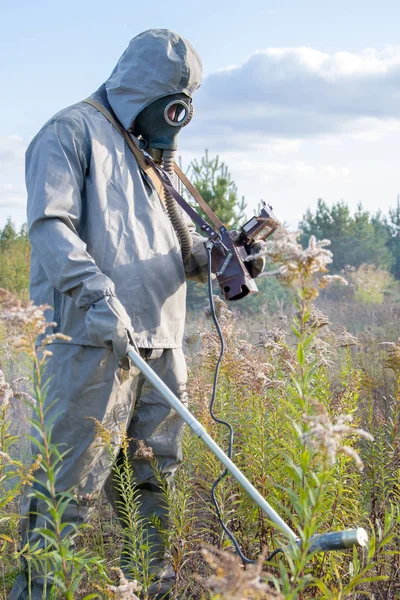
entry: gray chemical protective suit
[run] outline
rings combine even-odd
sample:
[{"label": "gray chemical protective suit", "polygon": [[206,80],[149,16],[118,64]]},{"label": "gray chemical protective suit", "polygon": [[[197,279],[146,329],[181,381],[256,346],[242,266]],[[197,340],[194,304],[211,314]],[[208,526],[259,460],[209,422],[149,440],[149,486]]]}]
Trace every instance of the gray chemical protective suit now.
[{"label": "gray chemical protective suit", "polygon": [[[74,490],[80,499],[96,495],[105,485],[111,501],[115,504],[116,494],[110,474],[112,461],[95,437],[92,416],[112,432],[116,458],[120,449],[121,428],[127,430],[129,437],[142,440],[151,447],[166,479],[171,479],[181,459],[182,422],[161,397],[138,374],[120,369],[113,351],[93,342],[88,333],[85,318],[93,304],[108,297],[118,297],[130,318],[136,344],[148,357],[151,365],[176,395],[180,395],[187,379],[182,344],[185,315],[186,277],[204,277],[206,266],[204,239],[193,231],[192,255],[183,263],[178,240],[165,209],[150,180],[144,175],[123,138],[99,111],[87,103],[81,102],[61,111],[46,123],[29,146],[26,157],[29,235],[32,244],[31,293],[34,304],[50,304],[49,320],[57,323],[55,330],[72,337],[71,343],[58,340],[49,347],[54,355],[48,360],[47,374],[53,377],[46,402],[57,400],[47,417],[55,416],[52,440],[70,451],[63,461],[57,484],[59,490]],[[167,30],[149,30],[133,39],[108,80],[92,97],[114,113],[125,128],[129,128],[140,111],[154,100],[170,94],[184,93],[191,97],[201,82],[201,65],[199,57],[187,41]],[[132,441],[131,453],[134,472],[141,493],[143,514],[148,517],[157,514],[165,525],[167,518],[158,486],[149,461],[133,456],[136,448]],[[42,525],[47,516],[41,503],[25,494],[22,508],[24,541],[36,539],[31,529]],[[161,537],[150,527],[154,547],[153,569],[160,572],[164,566],[164,551]],[[72,523],[89,520],[92,506],[79,503],[69,507],[67,517]],[[20,575],[10,596],[12,600],[28,597],[24,577]],[[41,598],[43,591],[39,575],[32,587],[32,599]]]}]

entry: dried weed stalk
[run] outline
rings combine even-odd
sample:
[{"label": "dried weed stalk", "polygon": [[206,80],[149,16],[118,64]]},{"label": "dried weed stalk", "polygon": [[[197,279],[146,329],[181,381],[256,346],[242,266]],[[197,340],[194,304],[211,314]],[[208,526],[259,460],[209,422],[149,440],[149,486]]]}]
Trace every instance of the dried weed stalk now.
[{"label": "dried weed stalk", "polygon": [[2,370],[0,370],[0,404],[3,409],[9,406],[11,400],[14,396],[14,392],[10,384],[6,382],[4,374]]},{"label": "dried weed stalk", "polygon": [[[243,393],[261,393],[277,384],[271,377],[274,370],[271,364],[264,359],[262,353],[249,342],[247,332],[239,327],[236,315],[230,310],[222,299],[215,297],[215,304],[216,312],[225,340],[230,340],[226,347],[221,372],[232,384],[235,388]],[[191,398],[196,398],[196,402],[202,396],[208,405],[210,388],[210,381],[206,382],[199,372],[213,372],[220,349],[220,341],[218,335],[214,330],[210,330],[200,323],[197,334],[202,343],[202,349],[196,357],[196,364],[200,365],[191,381]],[[211,314],[206,311],[207,316]]]},{"label": "dried weed stalk", "polygon": [[301,434],[302,441],[311,444],[313,448],[327,453],[328,461],[330,465],[334,466],[338,454],[342,452],[354,459],[359,470],[363,471],[363,464],[358,453],[353,447],[343,444],[344,438],[357,436],[373,442],[373,436],[361,428],[355,428],[350,425],[353,419],[351,414],[341,414],[332,421],[326,408],[322,403],[313,402],[316,412],[314,415],[303,415],[304,422],[308,423],[309,429]]},{"label": "dried weed stalk", "polygon": [[325,240],[317,241],[314,235],[310,237],[308,247],[304,250],[298,240],[300,232],[291,232],[281,226],[266,243],[260,253],[260,255],[267,256],[270,261],[279,266],[280,277],[288,284],[293,284],[297,282],[300,275],[310,277],[315,273],[326,272],[326,268],[332,261],[332,253],[325,248],[330,244],[330,240]]},{"label": "dried weed stalk", "polygon": [[117,586],[113,585],[108,585],[106,589],[112,592],[112,598],[117,598],[123,600],[140,600],[136,593],[141,591],[142,587],[137,581],[130,581],[126,579],[121,569],[116,567],[112,570],[116,571],[119,577],[119,583]]},{"label": "dried weed stalk", "polygon": [[382,342],[380,345],[385,347],[387,351],[386,367],[391,369],[397,373],[400,371],[400,337],[397,342]]},{"label": "dried weed stalk", "polygon": [[312,304],[309,310],[309,315],[304,324],[311,329],[314,330],[323,328],[332,324],[326,316],[318,309]]},{"label": "dried weed stalk", "polygon": [[154,452],[152,448],[146,445],[145,441],[141,439],[137,439],[136,441],[135,439],[136,446],[136,450],[134,455],[134,459],[139,459],[151,461],[154,459]]},{"label": "dried weed stalk", "polygon": [[339,329],[336,335],[336,340],[335,340],[337,348],[347,348],[351,347],[360,346],[360,343],[358,339],[350,333],[343,327]]},{"label": "dried weed stalk", "polygon": [[[0,320],[5,322],[9,330],[8,340],[12,347],[16,349],[19,353],[23,353],[36,361],[36,354],[35,347],[38,336],[45,336],[41,345],[46,345],[50,344],[56,340],[71,341],[71,338],[61,333],[50,334],[46,335],[48,329],[56,326],[56,322],[47,322],[45,314],[51,307],[48,305],[35,306],[32,301],[24,302],[6,290],[0,288]],[[45,358],[51,355],[51,351],[45,350],[43,356]]]},{"label": "dried weed stalk", "polygon": [[207,589],[221,600],[283,600],[283,596],[265,583],[261,579],[262,568],[265,557],[265,552],[261,555],[256,563],[249,565],[244,569],[242,564],[237,556],[219,549],[211,546],[208,546],[202,549],[202,553],[205,559],[215,574],[208,579],[204,579],[197,576],[196,579]]}]

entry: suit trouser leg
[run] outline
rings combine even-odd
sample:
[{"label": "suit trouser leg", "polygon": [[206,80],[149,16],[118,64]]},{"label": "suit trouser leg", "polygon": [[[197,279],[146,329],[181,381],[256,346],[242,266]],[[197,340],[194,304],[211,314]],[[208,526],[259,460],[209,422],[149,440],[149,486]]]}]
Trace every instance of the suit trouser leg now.
[{"label": "suit trouser leg", "polygon": [[[70,504],[62,520],[77,524],[88,521],[93,508],[84,499],[96,496],[102,489],[111,471],[113,459],[108,450],[98,440],[95,435],[93,418],[98,420],[110,433],[115,456],[119,453],[122,431],[126,429],[132,418],[139,378],[119,368],[113,353],[107,349],[63,344],[52,344],[48,348],[53,354],[48,360],[44,380],[51,378],[46,400],[46,407],[55,402],[45,417],[48,422],[53,418],[52,442],[60,445],[61,452],[69,451],[62,462],[57,478],[56,488],[58,492],[73,490],[78,500]],[[21,512],[22,521],[22,540],[31,544],[42,543],[40,535],[32,530],[50,523],[46,504],[32,496],[32,488],[27,488],[23,496]],[[33,600],[48,596],[44,589],[46,583],[43,573],[31,572],[31,596]],[[10,600],[22,600],[28,597],[26,574],[20,574],[10,595]],[[39,470],[35,474],[40,483],[45,483],[45,473]],[[31,434],[38,438],[37,430],[33,430]]]},{"label": "suit trouser leg", "polygon": [[[146,446],[152,449],[159,471],[167,484],[172,484],[174,475],[182,460],[182,437],[184,425],[183,421],[160,394],[140,375],[135,409],[127,430],[130,440],[128,454],[140,495],[140,514],[148,521],[153,520],[154,515],[160,521],[163,529],[168,529],[168,512],[163,494],[160,489],[160,483],[154,473],[151,461],[139,455],[137,440],[143,440]],[[186,363],[182,349],[166,349],[157,360],[149,360],[149,364],[175,395],[185,401],[186,395],[185,387],[187,378]],[[151,570],[158,575],[167,572],[170,579],[174,571],[166,568],[165,545],[163,537],[156,527],[149,525],[147,532],[151,546]],[[114,478],[110,476],[106,485],[107,495],[117,514],[121,499]],[[129,575],[129,545],[126,545],[121,562],[125,570]],[[124,518],[120,515],[121,522],[124,527]]]}]

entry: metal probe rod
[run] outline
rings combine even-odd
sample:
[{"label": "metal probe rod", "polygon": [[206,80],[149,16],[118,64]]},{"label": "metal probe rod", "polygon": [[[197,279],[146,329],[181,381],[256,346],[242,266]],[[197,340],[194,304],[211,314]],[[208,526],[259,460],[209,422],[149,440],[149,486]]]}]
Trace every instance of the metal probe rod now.
[{"label": "metal probe rod", "polygon": [[[277,527],[300,546],[302,544],[295,533],[283,520],[232,461],[211,437],[200,423],[171,391],[141,356],[131,347],[127,354],[133,364],[138,368],[154,387],[167,401],[197,436],[204,442],[249,495]],[[346,549],[355,545],[362,547],[368,544],[368,535],[365,529],[359,528],[348,530],[314,535],[310,540],[309,552]]]},{"label": "metal probe rod", "polygon": [[171,391],[139,354],[133,349],[128,351],[128,355],[133,364],[139,368],[143,374],[150,382],[162,395],[197,436],[204,442],[261,509],[278,527],[282,531],[291,539],[296,541],[297,537],[295,533],[283,520],[273,508],[261,495],[245,476],[211,437],[200,423]]}]

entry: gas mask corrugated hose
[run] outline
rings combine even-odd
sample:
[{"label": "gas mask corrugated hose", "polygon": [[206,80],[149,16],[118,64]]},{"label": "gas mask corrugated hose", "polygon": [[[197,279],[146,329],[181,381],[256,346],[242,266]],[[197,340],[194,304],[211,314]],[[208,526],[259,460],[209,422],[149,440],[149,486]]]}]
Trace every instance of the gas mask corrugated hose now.
[{"label": "gas mask corrugated hose", "polygon": [[[179,132],[191,120],[194,111],[189,97],[182,93],[161,98],[153,102],[139,113],[134,122],[132,130],[135,136],[145,141],[145,150],[172,178],[174,174],[174,164],[177,145],[176,139]],[[164,190],[165,202],[169,217],[179,240],[183,259],[187,258],[191,251],[193,242],[189,229],[175,200],[168,191]]]}]

